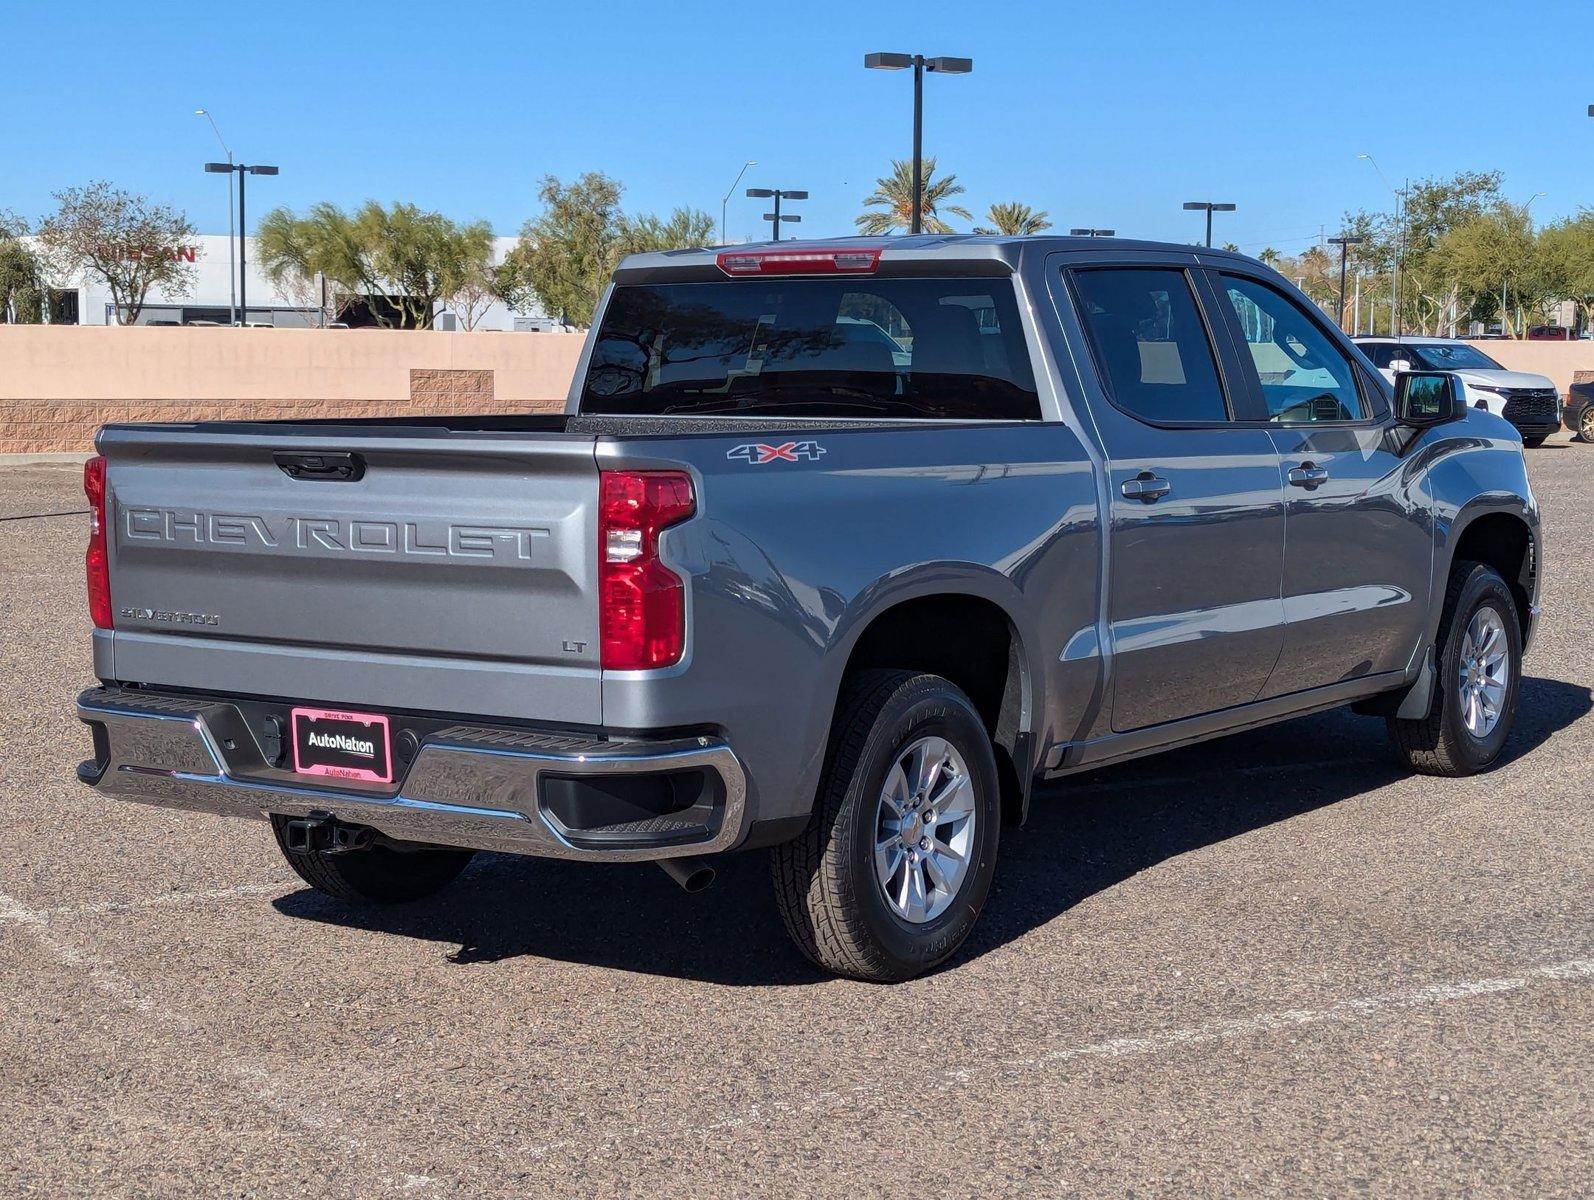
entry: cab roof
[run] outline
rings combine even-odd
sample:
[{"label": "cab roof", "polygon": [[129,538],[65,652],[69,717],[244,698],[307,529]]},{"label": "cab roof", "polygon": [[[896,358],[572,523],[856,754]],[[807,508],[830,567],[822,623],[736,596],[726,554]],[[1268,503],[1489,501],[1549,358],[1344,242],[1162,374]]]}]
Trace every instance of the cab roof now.
[{"label": "cab roof", "polygon": [[958,234],[924,234],[912,235],[780,240],[631,254],[621,261],[615,273],[616,282],[646,282],[651,279],[724,277],[719,265],[719,256],[831,250],[873,254],[885,273],[904,273],[956,264],[966,267],[984,267],[979,273],[1006,274],[1015,270],[1022,252],[1152,252],[1198,257],[1205,262],[1240,261],[1254,266],[1256,261],[1238,253],[1194,245],[1121,238],[1097,238],[1048,234],[1025,236]]}]

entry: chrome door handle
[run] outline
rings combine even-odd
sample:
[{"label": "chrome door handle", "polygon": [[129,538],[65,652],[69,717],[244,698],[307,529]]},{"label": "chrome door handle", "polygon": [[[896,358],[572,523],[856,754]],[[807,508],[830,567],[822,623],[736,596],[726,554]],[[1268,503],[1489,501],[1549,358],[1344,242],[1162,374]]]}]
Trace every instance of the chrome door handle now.
[{"label": "chrome door handle", "polygon": [[1291,485],[1309,489],[1314,489],[1329,479],[1330,475],[1326,468],[1319,467],[1308,461],[1288,471],[1287,478]]},{"label": "chrome door handle", "polygon": [[1149,471],[1142,471],[1137,477],[1124,481],[1121,485],[1121,494],[1127,498],[1138,499],[1147,504],[1152,503],[1172,490],[1170,482],[1153,474]]}]

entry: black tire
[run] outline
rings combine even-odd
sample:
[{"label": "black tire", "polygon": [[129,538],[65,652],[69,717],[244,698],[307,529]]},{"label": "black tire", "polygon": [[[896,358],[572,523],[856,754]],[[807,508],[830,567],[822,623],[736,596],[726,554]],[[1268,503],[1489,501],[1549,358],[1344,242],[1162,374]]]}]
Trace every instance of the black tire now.
[{"label": "black tire", "polygon": [[[772,873],[778,906],[790,936],[808,958],[827,971],[871,982],[892,982],[912,978],[950,958],[970,932],[988,896],[998,849],[1000,814],[998,776],[990,738],[978,714],[962,691],[942,677],[897,670],[868,670],[848,679],[839,701],[811,822],[803,834],[771,852]],[[972,787],[974,820],[966,875],[945,910],[925,923],[910,923],[889,904],[875,875],[874,855],[879,798],[897,758],[918,739],[928,736],[944,738],[964,761]]]},{"label": "black tire", "polygon": [[1525,448],[1538,448],[1543,446],[1549,435],[1537,435],[1530,437],[1524,437],[1523,442]]},{"label": "black tire", "polygon": [[418,900],[433,895],[455,880],[474,856],[471,850],[407,843],[398,849],[384,844],[336,855],[290,850],[285,839],[289,817],[273,814],[271,821],[279,848],[292,869],[310,886],[339,900],[357,904],[395,904]]},{"label": "black tire", "polygon": [[[1443,776],[1465,776],[1485,770],[1497,760],[1511,732],[1519,701],[1522,657],[1521,628],[1516,601],[1501,576],[1489,565],[1462,560],[1452,565],[1435,655],[1437,671],[1428,713],[1420,719],[1387,718],[1389,735],[1409,767],[1418,773]],[[1462,674],[1461,648],[1465,632],[1476,613],[1485,606],[1493,607],[1502,620],[1507,641],[1507,659],[1510,671],[1499,719],[1487,736],[1477,737],[1465,726],[1457,687]]]},{"label": "black tire", "polygon": [[1580,412],[1577,426],[1579,439],[1586,444],[1594,444],[1594,420],[1590,419],[1590,414],[1594,414],[1594,406],[1589,406]]}]

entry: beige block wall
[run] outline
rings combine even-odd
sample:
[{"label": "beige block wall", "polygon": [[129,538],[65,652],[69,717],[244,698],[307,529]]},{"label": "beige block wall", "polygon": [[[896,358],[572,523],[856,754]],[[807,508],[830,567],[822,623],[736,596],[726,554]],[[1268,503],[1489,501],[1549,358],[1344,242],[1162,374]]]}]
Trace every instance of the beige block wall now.
[{"label": "beige block wall", "polygon": [[1492,340],[1475,343],[1480,349],[1508,369],[1544,375],[1553,381],[1557,390],[1564,396],[1573,382],[1594,381],[1594,341],[1557,342],[1553,341]]},{"label": "beige block wall", "polygon": [[95,428],[108,421],[241,419],[556,411],[562,408],[583,340],[580,334],[353,330],[294,330],[213,328],[0,326],[0,453],[88,452]]}]

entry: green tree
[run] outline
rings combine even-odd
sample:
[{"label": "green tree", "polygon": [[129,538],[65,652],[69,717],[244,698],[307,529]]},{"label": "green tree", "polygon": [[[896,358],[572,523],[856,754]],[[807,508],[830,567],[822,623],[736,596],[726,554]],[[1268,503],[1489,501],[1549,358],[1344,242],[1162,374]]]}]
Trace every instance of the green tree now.
[{"label": "green tree", "polygon": [[1281,252],[1271,246],[1262,250],[1258,256],[1258,260],[1266,265],[1273,266],[1282,260]]},{"label": "green tree", "polygon": [[1041,233],[1052,226],[1047,212],[1034,210],[1028,205],[1019,202],[994,203],[989,207],[986,218],[990,226],[974,228],[976,234],[998,234],[1010,236],[1027,236]]},{"label": "green tree", "polygon": [[677,207],[666,220],[647,213],[634,219],[622,218],[623,230],[620,244],[624,253],[660,251],[715,244],[717,227],[715,219],[707,212],[686,207]]},{"label": "green tree", "polygon": [[375,321],[384,327],[431,328],[440,305],[491,268],[492,232],[487,222],[461,223],[411,204],[368,201],[351,213],[325,201],[312,206],[302,218],[282,207],[267,214],[256,231],[256,255],[266,276],[284,293],[307,302],[317,273],[338,291],[341,308],[364,298]]},{"label": "green tree", "polygon": [[620,205],[621,184],[600,173],[590,171],[568,185],[551,176],[544,179],[538,193],[545,211],[523,227],[518,244],[511,250],[504,265],[504,287],[512,305],[523,308],[535,298],[549,314],[560,314],[568,323],[589,325],[598,300],[619,255],[624,226]]},{"label": "green tree", "polygon": [[1423,266],[1436,279],[1444,280],[1455,303],[1455,315],[1499,313],[1504,333],[1514,334],[1516,328],[1510,318],[1512,304],[1533,309],[1544,295],[1535,254],[1535,241],[1530,219],[1523,208],[1503,202],[1487,212],[1466,218],[1447,230],[1430,251]]},{"label": "green tree", "polygon": [[38,253],[24,240],[29,232],[26,222],[12,214],[0,210],[0,323],[37,324],[43,319],[45,294],[44,269]]},{"label": "green tree", "polygon": [[101,278],[110,290],[120,324],[134,324],[152,291],[159,289],[174,298],[189,294],[196,268],[191,260],[196,229],[181,211],[101,182],[55,192],[56,209],[39,226],[38,238],[51,272],[64,277],[86,273]]},{"label": "green tree", "polygon": [[[864,207],[880,210],[861,214],[854,220],[860,233],[875,236],[896,233],[910,228],[913,203],[912,168],[910,161],[893,160],[891,173],[877,180],[876,190],[864,199]],[[965,191],[953,175],[935,179],[937,160],[933,157],[923,160],[921,220],[923,232],[942,234],[954,232],[940,216],[942,212],[967,220],[973,219],[968,210],[947,202]]]},{"label": "green tree", "polygon": [[1577,308],[1580,325],[1586,327],[1594,322],[1594,209],[1585,209],[1577,216],[1547,226],[1540,230],[1537,238],[1536,257],[1545,288],[1552,297],[1572,300]]},{"label": "green tree", "polygon": [[499,287],[504,298],[515,307],[526,308],[534,299],[547,312],[578,326],[590,325],[598,302],[619,259],[625,254],[702,246],[715,241],[715,223],[707,213],[691,208],[676,208],[667,219],[645,214],[631,219],[620,208],[623,185],[602,173],[590,172],[567,184],[549,175],[538,189],[544,212],[524,225],[518,242],[499,271]]},{"label": "green tree", "polygon": [[1398,255],[1402,328],[1428,333],[1451,325],[1461,316],[1462,300],[1454,279],[1435,252],[1444,236],[1454,227],[1497,208],[1502,202],[1499,171],[1463,171],[1447,178],[1417,180],[1406,189],[1403,221],[1397,209],[1384,212],[1359,211],[1346,214],[1341,228],[1347,235],[1364,237],[1360,258],[1379,277],[1365,285],[1379,288],[1387,294]]}]

